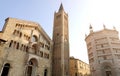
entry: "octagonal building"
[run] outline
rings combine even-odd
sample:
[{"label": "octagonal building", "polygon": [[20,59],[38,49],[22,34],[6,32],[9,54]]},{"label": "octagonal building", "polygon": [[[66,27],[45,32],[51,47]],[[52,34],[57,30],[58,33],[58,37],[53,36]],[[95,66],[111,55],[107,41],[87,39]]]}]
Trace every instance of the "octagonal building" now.
[{"label": "octagonal building", "polygon": [[104,29],[103,29],[99,31],[94,32],[92,27],[90,24],[90,31],[89,35],[87,35],[85,39],[87,47],[89,60],[90,65],[90,69],[92,76],[119,76],[120,74],[120,41],[119,37],[118,32],[115,28],[115,27],[112,29],[107,29],[104,24]]}]

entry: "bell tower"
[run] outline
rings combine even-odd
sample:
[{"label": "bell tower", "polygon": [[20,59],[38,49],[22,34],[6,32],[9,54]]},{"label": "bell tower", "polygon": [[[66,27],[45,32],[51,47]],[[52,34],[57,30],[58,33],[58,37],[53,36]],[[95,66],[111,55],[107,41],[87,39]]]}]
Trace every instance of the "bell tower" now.
[{"label": "bell tower", "polygon": [[54,15],[54,20],[53,35],[53,40],[54,44],[53,45],[53,76],[69,76],[69,37],[68,22],[68,15],[64,10],[63,5],[61,4],[59,9],[57,13],[56,11]]}]

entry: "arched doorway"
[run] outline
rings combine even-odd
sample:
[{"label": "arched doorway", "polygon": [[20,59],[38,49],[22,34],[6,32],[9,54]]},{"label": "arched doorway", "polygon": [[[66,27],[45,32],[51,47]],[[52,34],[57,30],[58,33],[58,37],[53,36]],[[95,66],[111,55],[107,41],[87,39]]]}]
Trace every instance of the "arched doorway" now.
[{"label": "arched doorway", "polygon": [[36,59],[34,58],[33,58],[29,60],[27,68],[27,76],[35,76],[36,72],[36,68],[38,65],[38,63]]},{"label": "arched doorway", "polygon": [[48,72],[46,68],[44,71],[44,76],[48,76],[47,75]]},{"label": "arched doorway", "polygon": [[106,66],[104,67],[106,76],[112,76],[111,67],[110,66]]},{"label": "arched doorway", "polygon": [[8,76],[9,71],[10,67],[10,64],[8,63],[6,63],[3,68],[1,75],[2,76]]}]

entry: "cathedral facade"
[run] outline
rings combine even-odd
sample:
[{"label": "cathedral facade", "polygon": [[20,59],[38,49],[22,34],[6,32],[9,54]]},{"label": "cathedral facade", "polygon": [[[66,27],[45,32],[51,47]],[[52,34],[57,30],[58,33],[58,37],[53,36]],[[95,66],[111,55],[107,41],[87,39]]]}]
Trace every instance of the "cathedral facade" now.
[{"label": "cathedral facade", "polygon": [[39,24],[33,22],[22,20],[17,19],[13,18],[7,18],[3,29],[0,33],[0,67],[1,73],[0,71],[1,76],[51,76],[51,72],[52,66],[51,68],[52,63],[51,61],[52,53],[51,55],[52,49],[52,41],[40,26]]},{"label": "cathedral facade", "polygon": [[112,29],[107,29],[104,24],[104,29],[99,31],[94,32],[92,26],[90,26],[90,31],[89,35],[87,35],[85,39],[88,51],[88,54],[90,66],[91,75],[94,76],[120,76],[120,41],[119,37],[118,32],[115,28],[115,27]]},{"label": "cathedral facade", "polygon": [[50,39],[50,38],[42,28],[41,25],[35,22],[17,19],[15,18],[7,18],[5,21],[4,27],[3,28],[1,32],[0,30],[0,75],[3,76],[69,76],[69,48],[68,23],[68,16],[65,12],[63,8],[62,3],[61,5],[58,12],[56,14],[55,12],[54,20],[53,39],[54,40]]}]

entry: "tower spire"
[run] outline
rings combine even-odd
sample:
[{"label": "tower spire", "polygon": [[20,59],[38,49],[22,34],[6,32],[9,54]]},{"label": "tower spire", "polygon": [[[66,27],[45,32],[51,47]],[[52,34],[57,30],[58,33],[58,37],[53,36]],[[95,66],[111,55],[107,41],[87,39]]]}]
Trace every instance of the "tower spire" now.
[{"label": "tower spire", "polygon": [[105,30],[106,28],[105,24],[104,23],[103,26]]},{"label": "tower spire", "polygon": [[89,29],[92,29],[92,25],[90,23]]},{"label": "tower spire", "polygon": [[[62,3],[61,3],[60,7],[57,13],[54,14],[54,20],[53,35],[53,43],[54,41],[53,48],[53,65],[52,63],[53,67],[52,65],[53,69],[53,75],[51,76],[69,76],[69,33],[68,28],[69,30],[68,25],[68,16],[64,10]],[[57,69],[58,68],[60,69]]]},{"label": "tower spire", "polygon": [[90,33],[93,33],[93,29],[91,24],[90,23],[89,30],[90,28]]},{"label": "tower spire", "polygon": [[116,27],[114,26],[113,25],[113,29],[116,30]]},{"label": "tower spire", "polygon": [[59,10],[59,11],[64,10],[62,3],[61,4]]}]

